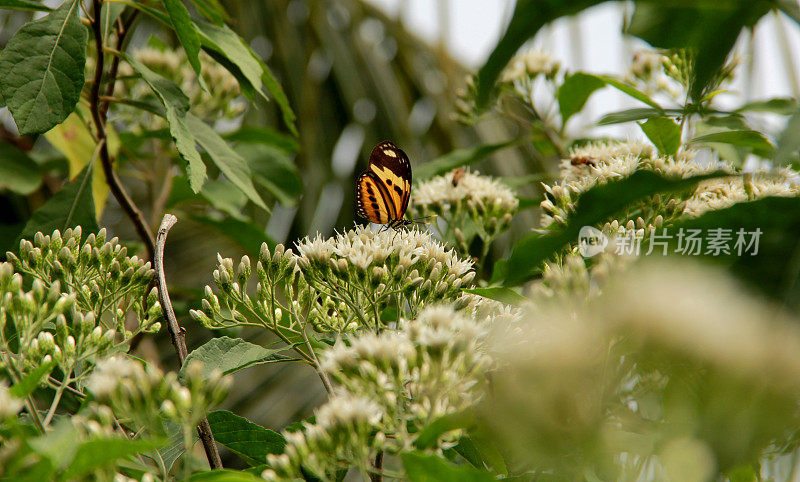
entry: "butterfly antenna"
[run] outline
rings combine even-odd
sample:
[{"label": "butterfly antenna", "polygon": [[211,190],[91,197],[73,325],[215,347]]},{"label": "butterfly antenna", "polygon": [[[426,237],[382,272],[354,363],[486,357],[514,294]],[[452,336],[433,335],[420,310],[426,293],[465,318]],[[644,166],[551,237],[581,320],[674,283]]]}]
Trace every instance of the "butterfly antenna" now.
[{"label": "butterfly antenna", "polygon": [[431,219],[439,216],[435,214],[427,216],[413,219],[412,222],[416,224],[420,224],[429,225],[432,223]]}]

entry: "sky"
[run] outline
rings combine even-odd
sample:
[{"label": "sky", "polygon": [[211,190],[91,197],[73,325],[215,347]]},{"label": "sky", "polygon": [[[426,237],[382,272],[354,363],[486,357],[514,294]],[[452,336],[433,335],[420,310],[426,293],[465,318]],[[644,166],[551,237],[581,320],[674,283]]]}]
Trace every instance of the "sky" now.
[{"label": "sky", "polygon": [[[449,16],[449,32],[446,36],[446,44],[454,57],[471,67],[478,68],[487,57],[501,35],[514,7],[514,0],[367,0],[394,16],[400,16],[411,31],[430,41],[438,41],[440,37],[440,5],[444,4]],[[622,18],[621,11],[624,3],[610,2],[588,9],[577,17],[561,19],[545,29],[533,40],[532,46],[549,52],[569,67],[597,73],[620,73],[624,71],[633,52],[647,46],[644,42],[621,36]],[[797,80],[792,81],[786,67],[786,55],[780,48],[781,29],[777,23],[778,16],[769,14],[756,26],[754,42],[756,46],[755,69],[758,74],[750,87],[733,84],[732,90],[747,91],[748,100],[795,95],[800,87]],[[783,29],[793,50],[788,55],[794,62],[794,72],[800,71],[800,29],[796,23],[782,16]],[[749,40],[740,37],[740,48]]]}]

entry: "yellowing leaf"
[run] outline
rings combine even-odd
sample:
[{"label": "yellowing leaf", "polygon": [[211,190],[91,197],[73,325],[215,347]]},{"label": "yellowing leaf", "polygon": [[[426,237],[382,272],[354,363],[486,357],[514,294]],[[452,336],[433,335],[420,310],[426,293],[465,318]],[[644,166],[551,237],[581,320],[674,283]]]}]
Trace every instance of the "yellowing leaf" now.
[{"label": "yellowing leaf", "polygon": [[[49,143],[66,157],[69,167],[69,179],[74,179],[84,168],[93,157],[97,144],[94,140],[83,119],[89,115],[85,106],[79,105],[76,113],[71,114],[65,121],[44,134]],[[93,182],[92,186],[95,205],[96,220],[100,220],[109,193],[109,189],[99,156],[95,161]],[[116,156],[119,150],[120,144],[119,138],[111,125],[107,124],[106,128],[108,141],[109,152],[112,157]]]}]

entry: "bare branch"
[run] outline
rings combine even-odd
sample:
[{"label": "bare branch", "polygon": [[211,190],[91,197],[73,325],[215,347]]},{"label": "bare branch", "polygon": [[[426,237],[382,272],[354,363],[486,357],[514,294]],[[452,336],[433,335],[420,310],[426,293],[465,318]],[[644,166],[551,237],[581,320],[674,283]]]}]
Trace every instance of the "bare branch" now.
[{"label": "bare branch", "polygon": [[[154,267],[157,279],[159,300],[171,339],[182,367],[188,354],[185,339],[185,330],[179,325],[170,300],[163,267],[164,251],[167,234],[178,220],[173,214],[164,214],[157,236],[154,255]],[[221,459],[207,418],[203,418],[197,428],[198,433],[205,450],[209,463],[212,469],[222,468]]]}]

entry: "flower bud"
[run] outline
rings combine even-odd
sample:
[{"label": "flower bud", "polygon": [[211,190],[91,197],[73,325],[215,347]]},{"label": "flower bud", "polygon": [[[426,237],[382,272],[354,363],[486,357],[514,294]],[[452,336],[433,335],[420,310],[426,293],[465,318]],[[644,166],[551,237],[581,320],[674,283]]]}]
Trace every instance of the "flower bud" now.
[{"label": "flower bud", "polygon": [[271,256],[267,243],[262,243],[259,253],[259,258],[262,263],[266,265],[271,261]]}]

